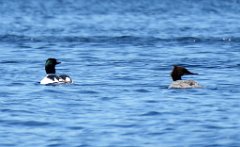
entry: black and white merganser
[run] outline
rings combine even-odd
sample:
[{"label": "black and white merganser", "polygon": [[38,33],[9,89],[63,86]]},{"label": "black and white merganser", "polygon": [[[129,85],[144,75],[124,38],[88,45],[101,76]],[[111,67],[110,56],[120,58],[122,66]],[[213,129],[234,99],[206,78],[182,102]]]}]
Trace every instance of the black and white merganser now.
[{"label": "black and white merganser", "polygon": [[197,73],[193,73],[189,71],[185,68],[180,66],[175,65],[174,64],[173,69],[171,73],[171,76],[173,81],[169,87],[170,88],[199,88],[203,87],[196,82],[197,81],[191,80],[182,80],[181,76],[182,77],[184,75],[198,75]]},{"label": "black and white merganser", "polygon": [[45,66],[45,70],[47,75],[40,81],[40,84],[46,85],[49,84],[57,84],[68,83],[72,83],[72,78],[71,80],[70,76],[64,74],[58,75],[56,75],[55,65],[56,67],[56,65],[62,63],[56,60],[58,59],[52,58],[48,58],[46,61]]}]

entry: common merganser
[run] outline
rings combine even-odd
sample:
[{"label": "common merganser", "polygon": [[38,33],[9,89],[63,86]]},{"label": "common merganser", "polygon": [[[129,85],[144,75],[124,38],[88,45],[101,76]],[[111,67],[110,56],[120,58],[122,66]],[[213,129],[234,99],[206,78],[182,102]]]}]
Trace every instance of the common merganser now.
[{"label": "common merganser", "polygon": [[191,80],[182,80],[182,78],[180,78],[184,75],[198,75],[197,73],[193,73],[189,71],[185,68],[180,66],[174,65],[173,64],[173,69],[171,73],[171,76],[173,81],[169,87],[170,88],[199,88],[203,87],[196,82],[197,81]]},{"label": "common merganser", "polygon": [[60,75],[56,75],[55,65],[56,67],[56,65],[62,63],[56,60],[58,59],[52,58],[48,58],[46,61],[45,66],[45,70],[47,75],[40,81],[40,84],[45,84],[43,85],[52,84],[57,84],[68,83],[72,83],[72,78],[71,80],[70,76],[64,74]]}]

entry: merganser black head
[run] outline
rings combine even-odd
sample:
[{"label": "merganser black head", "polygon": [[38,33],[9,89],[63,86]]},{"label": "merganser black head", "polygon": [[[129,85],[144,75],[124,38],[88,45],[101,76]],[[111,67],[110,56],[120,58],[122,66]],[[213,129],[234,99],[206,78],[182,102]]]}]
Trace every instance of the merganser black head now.
[{"label": "merganser black head", "polygon": [[46,61],[45,66],[45,70],[47,74],[55,74],[56,72],[55,67],[56,65],[61,63],[62,62],[58,62],[57,59],[53,58],[48,58]]},{"label": "merganser black head", "polygon": [[173,69],[171,73],[172,80],[174,81],[181,80],[181,77],[184,75],[197,75],[197,73],[193,73],[189,71],[185,68],[180,66],[174,65],[173,64]]}]

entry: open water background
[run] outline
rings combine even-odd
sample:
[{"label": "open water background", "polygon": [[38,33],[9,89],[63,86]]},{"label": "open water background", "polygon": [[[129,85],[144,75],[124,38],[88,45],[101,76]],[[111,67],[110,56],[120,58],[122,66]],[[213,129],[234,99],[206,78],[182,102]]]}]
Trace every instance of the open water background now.
[{"label": "open water background", "polygon": [[[0,70],[1,74],[0,89],[0,146],[43,147],[153,147],[205,146],[220,147],[240,147],[240,101],[240,77],[240,0],[234,0],[128,0],[53,0],[49,1],[37,0],[0,0]],[[74,84],[57,86],[43,86],[38,83],[45,75],[44,66],[45,60],[50,57],[54,57],[63,62],[57,66],[57,72],[69,74],[74,79]],[[169,74],[173,64],[185,65],[190,71],[199,73],[199,76],[187,76],[183,79],[194,79],[205,87],[201,89],[167,89],[171,81]]]}]

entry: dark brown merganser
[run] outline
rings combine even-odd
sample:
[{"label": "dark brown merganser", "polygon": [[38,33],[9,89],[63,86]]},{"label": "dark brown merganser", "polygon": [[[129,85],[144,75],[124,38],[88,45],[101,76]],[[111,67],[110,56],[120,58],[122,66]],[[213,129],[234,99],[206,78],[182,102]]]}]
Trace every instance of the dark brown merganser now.
[{"label": "dark brown merganser", "polygon": [[67,75],[64,74],[60,75],[56,75],[56,71],[55,67],[56,65],[62,63],[56,60],[58,59],[52,58],[48,58],[46,61],[45,66],[45,70],[47,75],[40,81],[40,84],[46,85],[49,84],[57,84],[68,83],[72,83],[72,79]]},{"label": "dark brown merganser", "polygon": [[169,87],[170,88],[199,88],[203,87],[196,82],[197,81],[191,80],[182,80],[182,78],[181,77],[185,75],[198,75],[197,73],[193,73],[188,70],[184,67],[179,66],[175,65],[174,64],[173,69],[171,73],[171,76],[173,81]]}]

